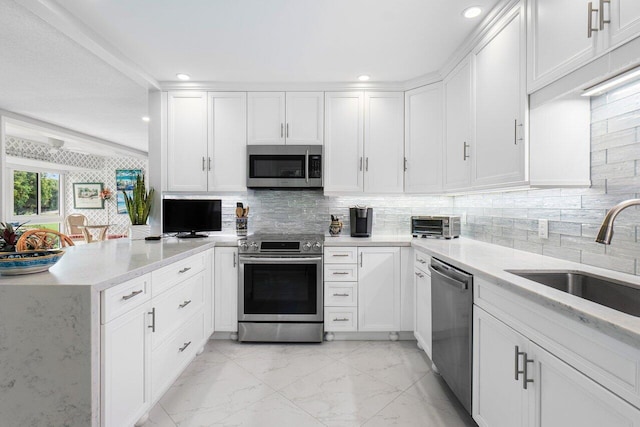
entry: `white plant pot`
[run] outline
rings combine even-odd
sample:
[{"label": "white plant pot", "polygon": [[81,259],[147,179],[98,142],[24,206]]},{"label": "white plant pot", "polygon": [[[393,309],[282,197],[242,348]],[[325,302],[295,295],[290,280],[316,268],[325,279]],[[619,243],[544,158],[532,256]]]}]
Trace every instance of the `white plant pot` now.
[{"label": "white plant pot", "polygon": [[129,240],[142,240],[146,237],[150,236],[151,229],[150,225],[131,225],[129,228]]}]

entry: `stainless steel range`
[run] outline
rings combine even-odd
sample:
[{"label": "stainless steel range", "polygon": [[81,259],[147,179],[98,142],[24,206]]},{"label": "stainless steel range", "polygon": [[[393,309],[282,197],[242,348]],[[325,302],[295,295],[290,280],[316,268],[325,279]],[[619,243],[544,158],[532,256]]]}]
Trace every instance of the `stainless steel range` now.
[{"label": "stainless steel range", "polygon": [[238,336],[240,341],[281,342],[323,342],[323,235],[276,235],[256,234],[238,242],[239,252]]}]

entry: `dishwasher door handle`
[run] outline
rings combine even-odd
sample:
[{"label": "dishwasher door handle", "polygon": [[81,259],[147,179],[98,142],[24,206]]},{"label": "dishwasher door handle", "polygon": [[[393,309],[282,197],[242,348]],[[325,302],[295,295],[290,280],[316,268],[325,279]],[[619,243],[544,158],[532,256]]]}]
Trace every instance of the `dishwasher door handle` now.
[{"label": "dishwasher door handle", "polygon": [[449,285],[457,288],[463,291],[468,289],[468,283],[460,281],[450,277],[435,269],[429,264],[429,270],[440,279],[445,283]]}]

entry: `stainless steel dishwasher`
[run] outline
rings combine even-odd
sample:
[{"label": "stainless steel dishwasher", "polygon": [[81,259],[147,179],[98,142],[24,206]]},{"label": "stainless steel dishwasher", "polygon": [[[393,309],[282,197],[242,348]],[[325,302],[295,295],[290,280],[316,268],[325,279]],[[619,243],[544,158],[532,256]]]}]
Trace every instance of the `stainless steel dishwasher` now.
[{"label": "stainless steel dishwasher", "polygon": [[472,390],[471,386],[472,376],[472,334],[473,276],[433,257],[429,268],[432,274],[432,360],[437,370],[467,411],[471,414],[471,408]]}]

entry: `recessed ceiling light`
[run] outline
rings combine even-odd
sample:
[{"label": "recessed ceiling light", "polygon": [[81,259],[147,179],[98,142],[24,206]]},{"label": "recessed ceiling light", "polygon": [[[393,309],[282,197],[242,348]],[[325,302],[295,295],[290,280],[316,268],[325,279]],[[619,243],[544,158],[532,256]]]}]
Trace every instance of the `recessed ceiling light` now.
[{"label": "recessed ceiling light", "polygon": [[370,80],[370,76],[368,75],[360,75],[358,78],[359,81],[366,81]]},{"label": "recessed ceiling light", "polygon": [[146,116],[143,116],[142,119],[142,121],[146,122],[150,122],[150,117]]},{"label": "recessed ceiling light", "polygon": [[464,10],[462,14],[465,18],[470,19],[477,17],[482,13],[482,9],[480,7],[476,6],[472,6]]},{"label": "recessed ceiling light", "polygon": [[176,73],[176,77],[180,80],[186,81],[190,79],[190,76],[187,74],[182,73],[178,73],[177,75]]}]

